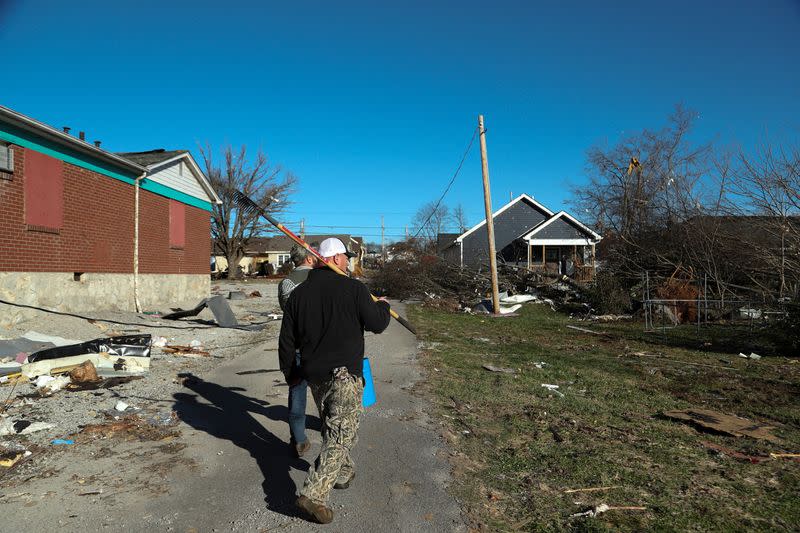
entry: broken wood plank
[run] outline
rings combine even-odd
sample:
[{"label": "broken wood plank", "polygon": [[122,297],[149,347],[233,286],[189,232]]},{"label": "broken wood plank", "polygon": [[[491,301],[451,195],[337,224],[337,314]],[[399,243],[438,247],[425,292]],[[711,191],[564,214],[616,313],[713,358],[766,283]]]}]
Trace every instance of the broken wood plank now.
[{"label": "broken wood plank", "polygon": [[620,488],[622,486],[605,486],[603,487],[592,487],[588,488],[574,489],[564,490],[564,493],[568,494],[572,493],[587,492],[593,492],[609,490]]}]

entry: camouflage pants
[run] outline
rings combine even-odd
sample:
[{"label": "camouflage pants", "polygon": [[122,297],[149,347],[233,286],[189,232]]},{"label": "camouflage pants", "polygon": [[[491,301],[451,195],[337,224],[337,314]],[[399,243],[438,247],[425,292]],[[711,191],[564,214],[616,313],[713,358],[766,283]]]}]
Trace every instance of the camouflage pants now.
[{"label": "camouflage pants", "polygon": [[348,481],[354,475],[354,466],[350,452],[357,442],[357,433],[360,415],[363,411],[362,403],[363,383],[361,379],[348,373],[345,368],[337,368],[332,379],[322,383],[309,383],[322,423],[322,445],[320,453],[313,466],[309,469],[308,476],[300,493],[317,503],[327,505],[329,495],[335,483]]}]

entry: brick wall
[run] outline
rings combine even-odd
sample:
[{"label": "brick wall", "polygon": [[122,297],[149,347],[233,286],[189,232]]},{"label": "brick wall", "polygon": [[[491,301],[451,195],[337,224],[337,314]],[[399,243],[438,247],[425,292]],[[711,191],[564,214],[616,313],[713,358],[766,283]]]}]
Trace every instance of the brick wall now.
[{"label": "brick wall", "polygon": [[[14,145],[14,172],[8,180],[8,173],[0,177],[0,271],[19,272],[97,272],[118,273],[133,272],[133,254],[134,186],[67,163],[63,164],[64,211],[62,227],[58,231],[32,228],[25,225],[24,178],[26,149]],[[204,274],[209,273],[210,238],[210,221],[208,212],[190,206],[186,206],[186,241],[183,249],[169,249],[169,200],[146,191],[140,191],[140,271],[144,273],[181,273]]]}]

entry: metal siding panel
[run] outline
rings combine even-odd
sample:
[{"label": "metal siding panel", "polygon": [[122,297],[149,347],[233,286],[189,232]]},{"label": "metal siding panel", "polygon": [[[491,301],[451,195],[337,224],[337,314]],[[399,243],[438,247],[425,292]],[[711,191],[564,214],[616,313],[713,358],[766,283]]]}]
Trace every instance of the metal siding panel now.
[{"label": "metal siding panel", "polygon": [[194,175],[188,168],[184,168],[183,177],[178,172],[178,161],[169,166],[159,170],[148,177],[148,179],[171,188],[188,195],[206,201],[210,201],[210,199]]}]

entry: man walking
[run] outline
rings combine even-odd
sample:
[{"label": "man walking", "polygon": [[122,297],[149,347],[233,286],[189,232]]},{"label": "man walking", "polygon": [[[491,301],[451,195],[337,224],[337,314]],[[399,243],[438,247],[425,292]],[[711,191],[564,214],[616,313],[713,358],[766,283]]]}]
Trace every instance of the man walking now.
[{"label": "man walking", "polygon": [[[289,383],[288,414],[291,444],[298,458],[302,457],[311,446],[305,435],[306,421],[307,382],[299,376],[299,372],[296,372],[296,383]],[[281,281],[278,287],[278,299],[281,310],[285,312],[285,305],[292,291],[305,280],[317,261],[315,257],[304,248],[294,245],[290,252],[290,258],[295,267],[286,278]],[[300,363],[299,351],[296,355],[295,363],[298,367]],[[316,247],[319,243],[312,243],[311,247]]]},{"label": "man walking", "polygon": [[[318,458],[310,469],[297,502],[297,506],[321,524],[333,521],[333,511],[326,505],[332,488],[348,488],[356,474],[350,453],[357,441],[359,417],[362,412],[364,331],[383,332],[390,322],[389,305],[384,301],[374,302],[363,283],[336,273],[322,263],[309,273],[307,280],[293,291],[286,304],[279,342],[280,367],[289,384],[299,378],[308,380],[322,423],[322,446]],[[319,251],[326,261],[346,272],[349,258],[353,256],[339,239],[329,238],[321,243]],[[300,366],[293,365],[296,351],[300,350]]]}]

